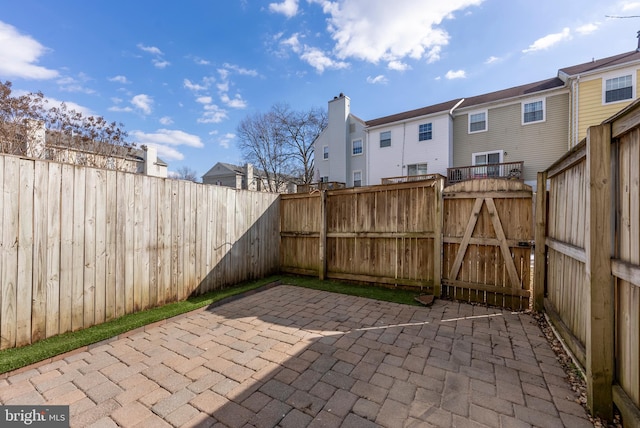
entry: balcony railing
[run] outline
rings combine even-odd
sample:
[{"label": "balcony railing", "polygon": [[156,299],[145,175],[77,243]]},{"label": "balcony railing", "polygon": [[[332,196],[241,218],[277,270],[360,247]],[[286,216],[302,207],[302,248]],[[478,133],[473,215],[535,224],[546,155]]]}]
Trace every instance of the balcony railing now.
[{"label": "balcony railing", "polygon": [[382,178],[381,180],[381,184],[391,184],[408,182],[415,181],[428,180],[432,180],[442,176],[438,174],[424,174],[422,175],[415,175],[401,176]]},{"label": "balcony railing", "polygon": [[297,193],[307,193],[311,192],[315,190],[327,190],[342,189],[346,187],[346,184],[341,182],[317,182],[319,183],[301,184],[297,185]]},{"label": "balcony railing", "polygon": [[485,178],[498,178],[522,180],[523,168],[524,161],[517,162],[513,162],[483,165],[456,167],[447,169],[447,180],[449,184],[451,184],[463,181]]}]

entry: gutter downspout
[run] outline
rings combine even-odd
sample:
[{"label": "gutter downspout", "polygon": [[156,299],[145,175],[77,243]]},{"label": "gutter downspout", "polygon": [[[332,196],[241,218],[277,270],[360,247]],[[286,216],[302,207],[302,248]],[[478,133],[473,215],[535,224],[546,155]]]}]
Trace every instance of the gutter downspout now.
[{"label": "gutter downspout", "polygon": [[573,139],[570,149],[578,144],[579,138],[579,128],[578,130],[579,124],[579,84],[580,76],[579,74],[575,80],[574,80],[573,84],[575,88],[574,91],[574,98],[575,102],[574,107],[575,110],[573,119]]},{"label": "gutter downspout", "polygon": [[454,149],[453,126],[453,122],[454,116],[453,114],[454,110],[458,108],[465,100],[465,98],[463,98],[458,102],[450,109],[448,113],[451,120],[450,126],[450,130],[449,135],[450,143],[449,147],[450,147],[449,153],[448,166],[453,167],[453,160],[454,158],[453,153]]},{"label": "gutter downspout", "polygon": [[448,113],[451,118],[452,120],[453,118],[453,114],[454,110],[460,106],[465,100],[465,98],[463,98],[451,108]]}]

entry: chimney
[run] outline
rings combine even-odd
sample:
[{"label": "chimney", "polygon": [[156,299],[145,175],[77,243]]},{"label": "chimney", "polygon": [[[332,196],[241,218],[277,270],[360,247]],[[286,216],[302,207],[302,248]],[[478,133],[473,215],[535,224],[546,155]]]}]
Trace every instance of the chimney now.
[{"label": "chimney", "polygon": [[252,164],[248,162],[245,166],[247,191],[248,190],[257,190],[256,181],[255,183],[254,176],[254,168]]},{"label": "chimney", "polygon": [[157,159],[157,150],[155,147],[147,146],[143,146],[144,155],[144,175],[157,176],[157,165],[156,167]]}]

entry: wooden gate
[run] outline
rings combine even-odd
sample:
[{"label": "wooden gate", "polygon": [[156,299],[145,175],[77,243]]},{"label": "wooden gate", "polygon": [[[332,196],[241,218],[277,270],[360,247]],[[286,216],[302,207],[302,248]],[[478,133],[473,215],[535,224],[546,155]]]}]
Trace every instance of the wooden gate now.
[{"label": "wooden gate", "polygon": [[484,303],[514,309],[528,309],[530,304],[531,270],[531,243],[533,238],[532,209],[532,188],[518,181],[495,179],[485,179],[461,182],[445,188],[443,192],[444,201],[442,292],[442,296],[470,302]]}]

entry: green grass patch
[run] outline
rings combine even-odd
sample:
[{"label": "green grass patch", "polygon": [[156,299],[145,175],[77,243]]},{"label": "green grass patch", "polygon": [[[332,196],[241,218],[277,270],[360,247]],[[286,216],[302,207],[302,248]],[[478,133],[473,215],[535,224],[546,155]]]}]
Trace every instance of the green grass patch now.
[{"label": "green grass patch", "polygon": [[277,277],[283,284],[287,284],[319,290],[367,298],[396,303],[412,305],[421,305],[414,298],[421,293],[418,291],[396,288],[388,288],[372,285],[359,285],[337,281],[329,280],[321,281],[315,278],[291,276],[285,275]]},{"label": "green grass patch", "polygon": [[190,298],[184,301],[172,303],[140,312],[126,315],[108,322],[85,329],[48,338],[24,347],[8,349],[0,351],[0,373],[5,373],[72,350],[111,338],[128,331],[204,307],[226,298],[253,290],[274,281],[274,277],[245,283],[236,286]]},{"label": "green grass patch", "polygon": [[140,312],[123,316],[114,320],[82,330],[67,333],[49,338],[24,347],[8,349],[0,351],[0,373],[5,373],[81,347],[93,344],[146,325],[163,320],[207,306],[227,298],[253,290],[278,280],[285,284],[390,302],[413,305],[420,305],[414,299],[420,292],[402,289],[393,289],[370,285],[358,285],[331,280],[321,281],[315,278],[280,275],[245,283],[225,289],[190,298],[184,301],[172,303]]}]

